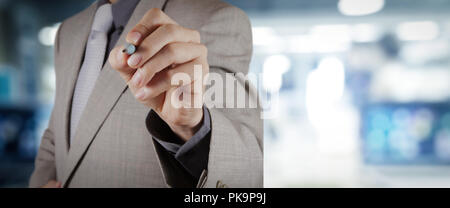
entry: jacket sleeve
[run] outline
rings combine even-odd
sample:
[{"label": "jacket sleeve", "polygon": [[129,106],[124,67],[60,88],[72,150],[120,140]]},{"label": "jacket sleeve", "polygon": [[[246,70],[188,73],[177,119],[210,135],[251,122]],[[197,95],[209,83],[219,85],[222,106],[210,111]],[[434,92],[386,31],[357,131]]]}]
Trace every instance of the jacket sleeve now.
[{"label": "jacket sleeve", "polygon": [[[41,143],[36,157],[35,162],[34,170],[31,176],[29,183],[29,188],[35,188],[40,187],[46,184],[51,180],[56,180],[55,152],[54,133],[54,126],[55,114],[53,109],[52,111],[48,126],[43,135],[41,139]],[[60,28],[56,34],[54,49],[55,57],[58,53],[59,49],[59,38]],[[58,103],[54,102],[54,106]]]},{"label": "jacket sleeve", "polygon": [[178,163],[193,177],[193,182],[190,184],[195,184],[200,177],[203,170],[207,168],[210,139],[210,130],[211,128],[209,112],[206,107],[203,107],[203,117],[199,129],[187,142],[183,142],[158,115],[157,113],[152,110],[148,115],[146,120],[147,128],[155,141],[171,154]]},{"label": "jacket sleeve", "polygon": [[[263,122],[261,118],[261,112],[257,98],[257,92],[248,81],[247,75],[252,52],[252,41],[251,26],[248,18],[242,10],[227,4],[215,7],[205,22],[198,29],[201,35],[202,43],[208,47],[208,62],[210,66],[209,80],[211,84],[207,86],[205,97],[205,105],[209,110],[211,118],[211,135],[207,169],[203,170],[200,178],[197,182],[197,187],[263,187]],[[186,186],[185,181],[190,180],[172,157],[160,145],[155,144],[166,180],[169,186],[175,187]],[[247,101],[244,107],[237,107],[239,100],[243,98]],[[233,85],[236,90],[230,90],[229,82]]]}]

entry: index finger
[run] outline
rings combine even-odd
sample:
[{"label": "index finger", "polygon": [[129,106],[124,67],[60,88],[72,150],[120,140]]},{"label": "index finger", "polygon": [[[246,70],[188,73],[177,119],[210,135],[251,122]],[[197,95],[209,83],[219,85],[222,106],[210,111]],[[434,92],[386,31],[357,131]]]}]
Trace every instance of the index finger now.
[{"label": "index finger", "polygon": [[139,45],[142,41],[146,37],[150,34],[160,26],[166,24],[178,24],[168,16],[161,10],[157,8],[154,8],[149,10],[134,28],[130,30],[126,37],[127,42],[135,45]]}]

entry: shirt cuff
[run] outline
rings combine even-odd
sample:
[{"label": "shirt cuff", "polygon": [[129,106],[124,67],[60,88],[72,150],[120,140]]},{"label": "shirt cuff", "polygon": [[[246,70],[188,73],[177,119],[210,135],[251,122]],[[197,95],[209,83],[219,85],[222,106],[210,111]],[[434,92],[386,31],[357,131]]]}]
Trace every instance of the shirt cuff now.
[{"label": "shirt cuff", "polygon": [[147,129],[154,139],[167,151],[172,154],[179,163],[194,177],[199,178],[203,170],[207,169],[209,154],[209,149],[211,133],[211,121],[209,111],[204,105],[203,107],[203,115],[202,124],[200,128],[187,142],[183,142],[158,115],[157,113],[152,110],[147,117],[146,122]]}]

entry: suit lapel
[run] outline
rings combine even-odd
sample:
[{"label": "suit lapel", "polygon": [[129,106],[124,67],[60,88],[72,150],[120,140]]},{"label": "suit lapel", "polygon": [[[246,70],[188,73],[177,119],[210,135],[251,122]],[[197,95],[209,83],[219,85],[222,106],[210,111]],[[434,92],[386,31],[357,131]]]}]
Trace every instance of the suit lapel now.
[{"label": "suit lapel", "polygon": [[76,82],[81,64],[83,60],[84,53],[87,41],[89,35],[95,12],[97,8],[97,3],[94,3],[89,7],[78,15],[74,17],[73,26],[71,25],[72,28],[78,28],[73,30],[72,30],[70,34],[73,34],[69,37],[60,37],[62,41],[68,42],[72,44],[64,45],[67,47],[62,51],[65,57],[63,57],[67,67],[64,73],[63,80],[62,82],[64,87],[63,89],[64,101],[64,110],[65,114],[63,120],[65,131],[63,140],[64,140],[63,144],[65,153],[67,156],[69,149],[69,141],[70,119],[70,115],[72,103],[72,99]]},{"label": "suit lapel", "polygon": [[[127,88],[125,81],[120,76],[118,72],[111,68],[110,64],[107,61],[103,68],[82,114],[69,151],[63,178],[64,187],[67,187],[74,172],[83,158],[90,145],[93,141],[97,133],[110,113],[120,97]],[[116,44],[117,45],[125,45],[125,36],[138,22],[150,8],[162,8],[166,0],[153,0],[149,1],[143,0],[136,7],[128,23]],[[73,95],[74,84],[71,90],[71,95]],[[78,64],[76,70],[79,70],[80,64]],[[82,36],[87,38],[87,34],[83,34]],[[76,80],[76,76],[72,79]],[[84,40],[84,45],[87,43]],[[90,29],[86,32],[89,33]]]}]

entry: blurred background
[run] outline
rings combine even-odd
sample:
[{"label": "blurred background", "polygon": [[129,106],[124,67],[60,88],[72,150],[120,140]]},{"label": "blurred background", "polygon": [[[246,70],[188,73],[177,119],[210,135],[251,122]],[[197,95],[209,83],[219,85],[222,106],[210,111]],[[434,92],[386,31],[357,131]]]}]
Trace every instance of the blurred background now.
[{"label": "blurred background", "polygon": [[[450,187],[450,0],[319,0],[309,1],[276,0],[225,0],[247,12],[252,23],[254,51],[250,71],[257,74],[262,73],[262,79],[254,83],[258,88],[267,113],[272,114],[265,121],[265,177],[264,182],[266,187]],[[54,93],[53,40],[60,22],[91,4],[93,0],[19,0],[0,0],[0,187],[25,187],[32,170],[34,157],[51,111]]]}]

